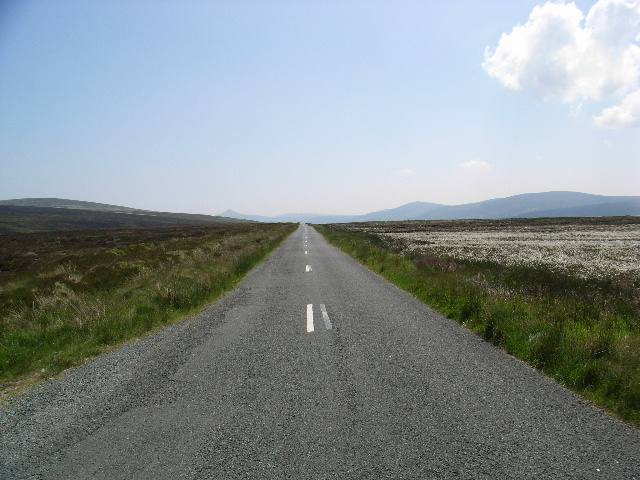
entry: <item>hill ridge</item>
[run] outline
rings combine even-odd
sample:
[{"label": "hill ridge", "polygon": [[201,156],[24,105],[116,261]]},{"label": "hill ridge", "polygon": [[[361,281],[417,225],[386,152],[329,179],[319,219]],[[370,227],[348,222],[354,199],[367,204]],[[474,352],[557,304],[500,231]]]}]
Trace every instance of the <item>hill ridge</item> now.
[{"label": "hill ridge", "polygon": [[430,220],[487,219],[533,217],[557,217],[561,216],[576,217],[640,215],[640,196],[609,196],[567,191],[551,191],[538,193],[527,193],[458,205],[448,205],[416,201],[393,208],[357,215],[295,214],[284,214],[272,217],[257,216],[242,214],[228,210],[240,218],[263,221],[296,221],[312,223],[341,223],[375,221]]},{"label": "hill ridge", "polygon": [[[26,233],[105,228],[127,228],[140,227],[208,225],[251,222],[251,220],[196,214],[157,212],[103,204],[70,200],[64,200],[67,204],[62,206],[51,201],[61,199],[20,199],[0,201],[0,234]],[[10,202],[16,202],[21,204],[15,205]]]}]

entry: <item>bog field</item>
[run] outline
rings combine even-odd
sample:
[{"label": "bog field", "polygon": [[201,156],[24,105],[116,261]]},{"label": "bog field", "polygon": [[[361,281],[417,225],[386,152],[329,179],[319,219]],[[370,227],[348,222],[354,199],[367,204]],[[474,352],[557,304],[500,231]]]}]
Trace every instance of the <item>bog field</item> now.
[{"label": "bog field", "polygon": [[176,320],[218,297],[236,285],[250,269],[258,263],[297,227],[293,224],[268,224],[246,223],[199,226],[178,226],[84,230],[6,235],[0,235],[0,400],[23,386],[55,375],[65,369],[79,365],[94,356]]},{"label": "bog field", "polygon": [[317,227],[329,241],[437,310],[462,324],[509,353],[524,360],[590,400],[629,422],[640,425],[640,217],[623,217],[381,222],[338,224]]}]

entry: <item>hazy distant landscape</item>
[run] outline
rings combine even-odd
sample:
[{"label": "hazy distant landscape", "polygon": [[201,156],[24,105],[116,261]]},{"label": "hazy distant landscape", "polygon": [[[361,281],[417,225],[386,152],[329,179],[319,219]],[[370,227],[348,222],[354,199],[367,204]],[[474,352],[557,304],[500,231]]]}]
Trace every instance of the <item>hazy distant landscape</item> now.
[{"label": "hazy distant landscape", "polygon": [[280,222],[335,223],[381,221],[420,220],[475,219],[554,217],[576,217],[640,215],[640,196],[604,196],[573,192],[549,192],[524,194],[460,205],[444,205],[417,201],[398,207],[360,215],[333,215],[306,213],[290,213],[271,217],[247,215],[230,210],[223,212],[220,216],[267,222]]},{"label": "hazy distant landscape", "polygon": [[558,217],[591,217],[640,215],[640,196],[604,196],[573,192],[545,192],[520,195],[461,205],[446,205],[417,201],[398,207],[360,215],[331,215],[319,213],[287,213],[271,217],[238,213],[232,210],[228,210],[218,215],[209,215],[182,213],[156,212],[100,203],[52,198],[31,198],[7,200],[0,200],[0,234],[51,231],[91,228],[118,228],[183,225],[202,225],[251,221],[273,223],[299,222],[320,224],[381,221],[517,218]]}]

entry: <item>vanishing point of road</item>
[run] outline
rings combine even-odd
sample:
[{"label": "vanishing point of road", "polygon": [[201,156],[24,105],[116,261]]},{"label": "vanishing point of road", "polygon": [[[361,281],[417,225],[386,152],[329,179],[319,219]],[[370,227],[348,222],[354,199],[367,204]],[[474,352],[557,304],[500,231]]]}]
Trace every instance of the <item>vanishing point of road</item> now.
[{"label": "vanishing point of road", "polygon": [[605,414],[536,371],[435,312],[326,243],[314,229],[303,224],[234,291],[187,320],[94,361],[0,408],[0,479],[596,479],[640,479],[640,431]]}]

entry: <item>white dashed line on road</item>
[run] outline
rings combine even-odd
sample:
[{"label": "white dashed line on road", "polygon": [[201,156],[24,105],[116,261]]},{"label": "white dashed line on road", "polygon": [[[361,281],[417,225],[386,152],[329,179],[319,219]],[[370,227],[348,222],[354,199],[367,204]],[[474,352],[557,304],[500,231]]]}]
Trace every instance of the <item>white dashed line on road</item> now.
[{"label": "white dashed line on road", "polygon": [[[314,332],[313,309],[313,304],[307,304],[307,332],[309,333]],[[326,330],[332,330],[332,324],[328,315],[325,304],[320,304],[320,308]]]},{"label": "white dashed line on road", "polygon": [[327,330],[331,330],[332,329],[332,325],[327,312],[326,307],[324,304],[320,304],[320,307],[325,325],[325,326]]},{"label": "white dashed line on road", "polygon": [[313,305],[311,304],[307,304],[307,332],[310,332],[309,333],[314,331],[313,316]]},{"label": "white dashed line on road", "polygon": [[312,270],[311,265],[306,265],[306,272],[311,272]]}]

